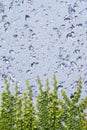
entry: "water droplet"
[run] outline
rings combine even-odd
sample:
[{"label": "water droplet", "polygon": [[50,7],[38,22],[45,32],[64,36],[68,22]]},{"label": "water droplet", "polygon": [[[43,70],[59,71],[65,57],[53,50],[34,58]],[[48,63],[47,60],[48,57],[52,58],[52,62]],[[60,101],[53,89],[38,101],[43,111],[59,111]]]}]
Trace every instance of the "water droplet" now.
[{"label": "water droplet", "polygon": [[70,17],[66,17],[65,19],[64,17],[64,21],[69,20],[70,22],[71,18]]},{"label": "water droplet", "polygon": [[34,48],[31,44],[29,47],[29,50],[33,51],[34,49]]},{"label": "water droplet", "polygon": [[33,89],[35,88],[35,85],[32,85],[30,86],[32,90]]},{"label": "water droplet", "polygon": [[77,63],[74,61],[71,62],[71,67],[78,68]]},{"label": "water droplet", "polygon": [[13,2],[10,2],[9,7],[9,11],[13,6],[13,4],[14,0],[11,1]]},{"label": "water droplet", "polygon": [[10,52],[8,53],[11,53],[15,50],[12,49],[8,51]]},{"label": "water droplet", "polygon": [[58,88],[63,88],[63,85],[58,85]]},{"label": "water droplet", "polygon": [[40,64],[37,62],[33,62],[32,64],[31,62],[31,66],[32,68],[34,64],[35,65]]},{"label": "water droplet", "polygon": [[32,33],[33,31],[33,29],[29,29],[29,32]]},{"label": "water droplet", "polygon": [[2,60],[7,64],[9,63],[9,59],[4,56],[2,56]]},{"label": "water droplet", "polygon": [[84,81],[84,85],[86,85],[87,87],[87,81]]},{"label": "water droplet", "polygon": [[6,74],[2,74],[2,76],[3,78],[7,78],[7,75]]},{"label": "water droplet", "polygon": [[28,73],[32,70],[27,69],[29,70],[26,70],[26,73]]},{"label": "water droplet", "polygon": [[76,59],[76,61],[83,59],[82,58],[82,56],[78,56]]},{"label": "water droplet", "polygon": [[69,33],[66,35],[66,38],[73,37],[71,38],[75,37],[75,35],[73,31]]},{"label": "water droplet", "polygon": [[25,16],[25,20],[29,20],[30,16],[26,14]]},{"label": "water droplet", "polygon": [[10,22],[6,22],[4,25],[5,30],[6,32],[9,26],[10,26]]},{"label": "water droplet", "polygon": [[76,12],[76,11],[73,7],[72,8],[70,4],[68,8],[68,13],[71,14]]},{"label": "water droplet", "polygon": [[24,27],[26,29],[30,28],[29,27],[28,24],[25,24]]},{"label": "water droplet", "polygon": [[81,27],[82,27],[82,23],[78,23],[80,24],[76,24],[76,26]]},{"label": "water droplet", "polygon": [[80,49],[75,49],[73,53],[75,53],[73,54],[77,53],[75,54],[80,53]]},{"label": "water droplet", "polygon": [[14,34],[13,37],[16,38],[19,36],[16,34]]},{"label": "water droplet", "polygon": [[7,17],[7,15],[2,15],[2,21],[6,21],[5,20]]},{"label": "water droplet", "polygon": [[71,94],[70,99],[74,98],[74,97],[76,93],[75,91],[74,94]]}]

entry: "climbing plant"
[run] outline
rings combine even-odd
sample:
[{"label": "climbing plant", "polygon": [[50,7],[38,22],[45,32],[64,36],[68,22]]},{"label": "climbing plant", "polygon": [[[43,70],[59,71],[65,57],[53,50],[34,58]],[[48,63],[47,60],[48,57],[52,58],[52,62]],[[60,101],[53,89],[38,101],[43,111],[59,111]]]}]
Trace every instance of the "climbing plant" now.
[{"label": "climbing plant", "polygon": [[87,130],[87,97],[86,97],[82,100],[80,100],[82,87],[82,79],[80,78],[79,77],[77,90],[72,98],[69,98],[64,90],[61,91],[62,97],[62,99],[59,98],[58,93],[58,89],[59,89],[56,77],[57,76],[53,75],[53,91],[50,91],[50,87],[48,79],[46,79],[46,83],[44,88],[43,90],[43,85],[41,81],[39,76],[38,75],[37,81],[39,89],[39,93],[37,96],[36,109],[34,106],[33,99],[32,88],[31,88],[28,80],[26,80],[26,85],[27,91],[23,92],[20,95],[19,93],[19,89],[17,83],[15,86],[15,92],[13,95],[11,92],[10,86],[6,78],[4,80],[5,85],[5,89],[1,95],[0,115],[0,130]]}]

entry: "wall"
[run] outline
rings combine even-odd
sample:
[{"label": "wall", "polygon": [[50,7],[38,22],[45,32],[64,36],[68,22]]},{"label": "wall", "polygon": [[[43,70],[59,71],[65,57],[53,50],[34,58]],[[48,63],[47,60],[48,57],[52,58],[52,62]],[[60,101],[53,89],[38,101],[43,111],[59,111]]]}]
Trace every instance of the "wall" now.
[{"label": "wall", "polygon": [[14,86],[15,82],[18,82],[20,89],[25,89],[25,85],[24,83],[27,78],[33,87],[34,91],[34,96],[37,91],[36,82],[37,74],[41,77],[42,82],[45,84],[46,77],[50,78],[49,79],[51,85],[53,72],[57,77],[59,85],[62,85],[62,88],[66,91],[69,96],[76,90],[77,86],[77,81],[80,75],[83,80],[83,90],[82,97],[84,97],[87,93],[87,36],[87,0],[0,0],[0,83],[1,88],[2,92],[4,88],[3,85],[3,77],[7,74],[10,84]]}]

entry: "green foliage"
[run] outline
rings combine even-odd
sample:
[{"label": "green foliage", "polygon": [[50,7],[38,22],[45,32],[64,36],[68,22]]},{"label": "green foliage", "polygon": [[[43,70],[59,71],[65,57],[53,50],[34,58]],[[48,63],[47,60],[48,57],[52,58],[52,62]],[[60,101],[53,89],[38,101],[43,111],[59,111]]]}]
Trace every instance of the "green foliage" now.
[{"label": "green foliage", "polygon": [[33,104],[32,94],[32,90],[31,89],[28,81],[26,81],[26,84],[28,92],[27,93],[23,93],[23,129],[26,130],[34,130],[35,129],[37,124],[35,123],[37,122],[36,119],[36,115]]},{"label": "green foliage", "polygon": [[38,78],[37,80],[39,88],[39,93],[37,99],[37,104],[35,109],[33,102],[32,90],[28,81],[26,81],[27,92],[23,92],[20,96],[19,93],[18,86],[16,83],[15,90],[15,94],[11,94],[10,87],[5,77],[4,81],[6,88],[4,92],[3,92],[1,96],[0,115],[0,130],[87,130],[87,97],[85,97],[82,101],[80,100],[82,87],[82,80],[80,77],[78,81],[78,86],[77,91],[72,99],[68,98],[64,90],[61,91],[63,99],[59,99],[58,96],[58,85],[57,80],[55,74],[53,77],[53,90],[54,91],[50,92],[50,88],[48,79],[46,79],[46,86],[43,90],[43,85],[39,77]]},{"label": "green foliage", "polygon": [[46,130],[44,129],[48,130],[49,128],[49,106],[48,108],[49,100],[49,84],[47,79],[46,84],[46,90],[43,90],[42,88],[43,84],[42,86],[39,76],[38,78],[38,82],[40,93],[38,96],[37,103],[37,109],[38,123],[39,121],[38,125],[38,129],[41,130]]},{"label": "green foliage", "polygon": [[15,108],[14,106],[15,120],[15,130],[23,130],[23,117],[22,104],[22,99],[19,95],[18,93],[19,93],[18,89],[18,85],[16,84],[15,88],[15,92],[14,99],[15,99],[14,104]]},{"label": "green foliage", "polygon": [[4,82],[6,86],[6,90],[2,93],[2,102],[1,106],[0,121],[0,130],[11,130],[9,129],[14,130],[14,122],[15,124],[14,115],[14,97],[11,93],[9,89],[9,85],[6,79],[5,78]]}]

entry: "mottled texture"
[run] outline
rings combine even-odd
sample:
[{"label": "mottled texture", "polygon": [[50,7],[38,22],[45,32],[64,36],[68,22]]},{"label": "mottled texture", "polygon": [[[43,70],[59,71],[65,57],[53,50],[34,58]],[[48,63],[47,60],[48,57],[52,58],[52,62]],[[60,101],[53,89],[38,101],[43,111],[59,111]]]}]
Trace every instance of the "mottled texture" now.
[{"label": "mottled texture", "polygon": [[[38,74],[45,85],[45,79],[47,76],[50,80],[51,85],[52,74],[55,72],[60,86],[65,89],[67,93],[72,94],[76,90],[77,86],[77,81],[80,75],[82,76],[83,82],[83,96],[87,94],[87,0],[0,0],[0,79],[1,83],[0,84],[3,89],[3,78],[6,74],[9,79],[11,84],[14,84],[18,80],[20,88],[24,88],[24,83],[27,78],[30,82],[30,84],[36,85],[36,78]],[[35,88],[36,93],[37,88]]]}]

